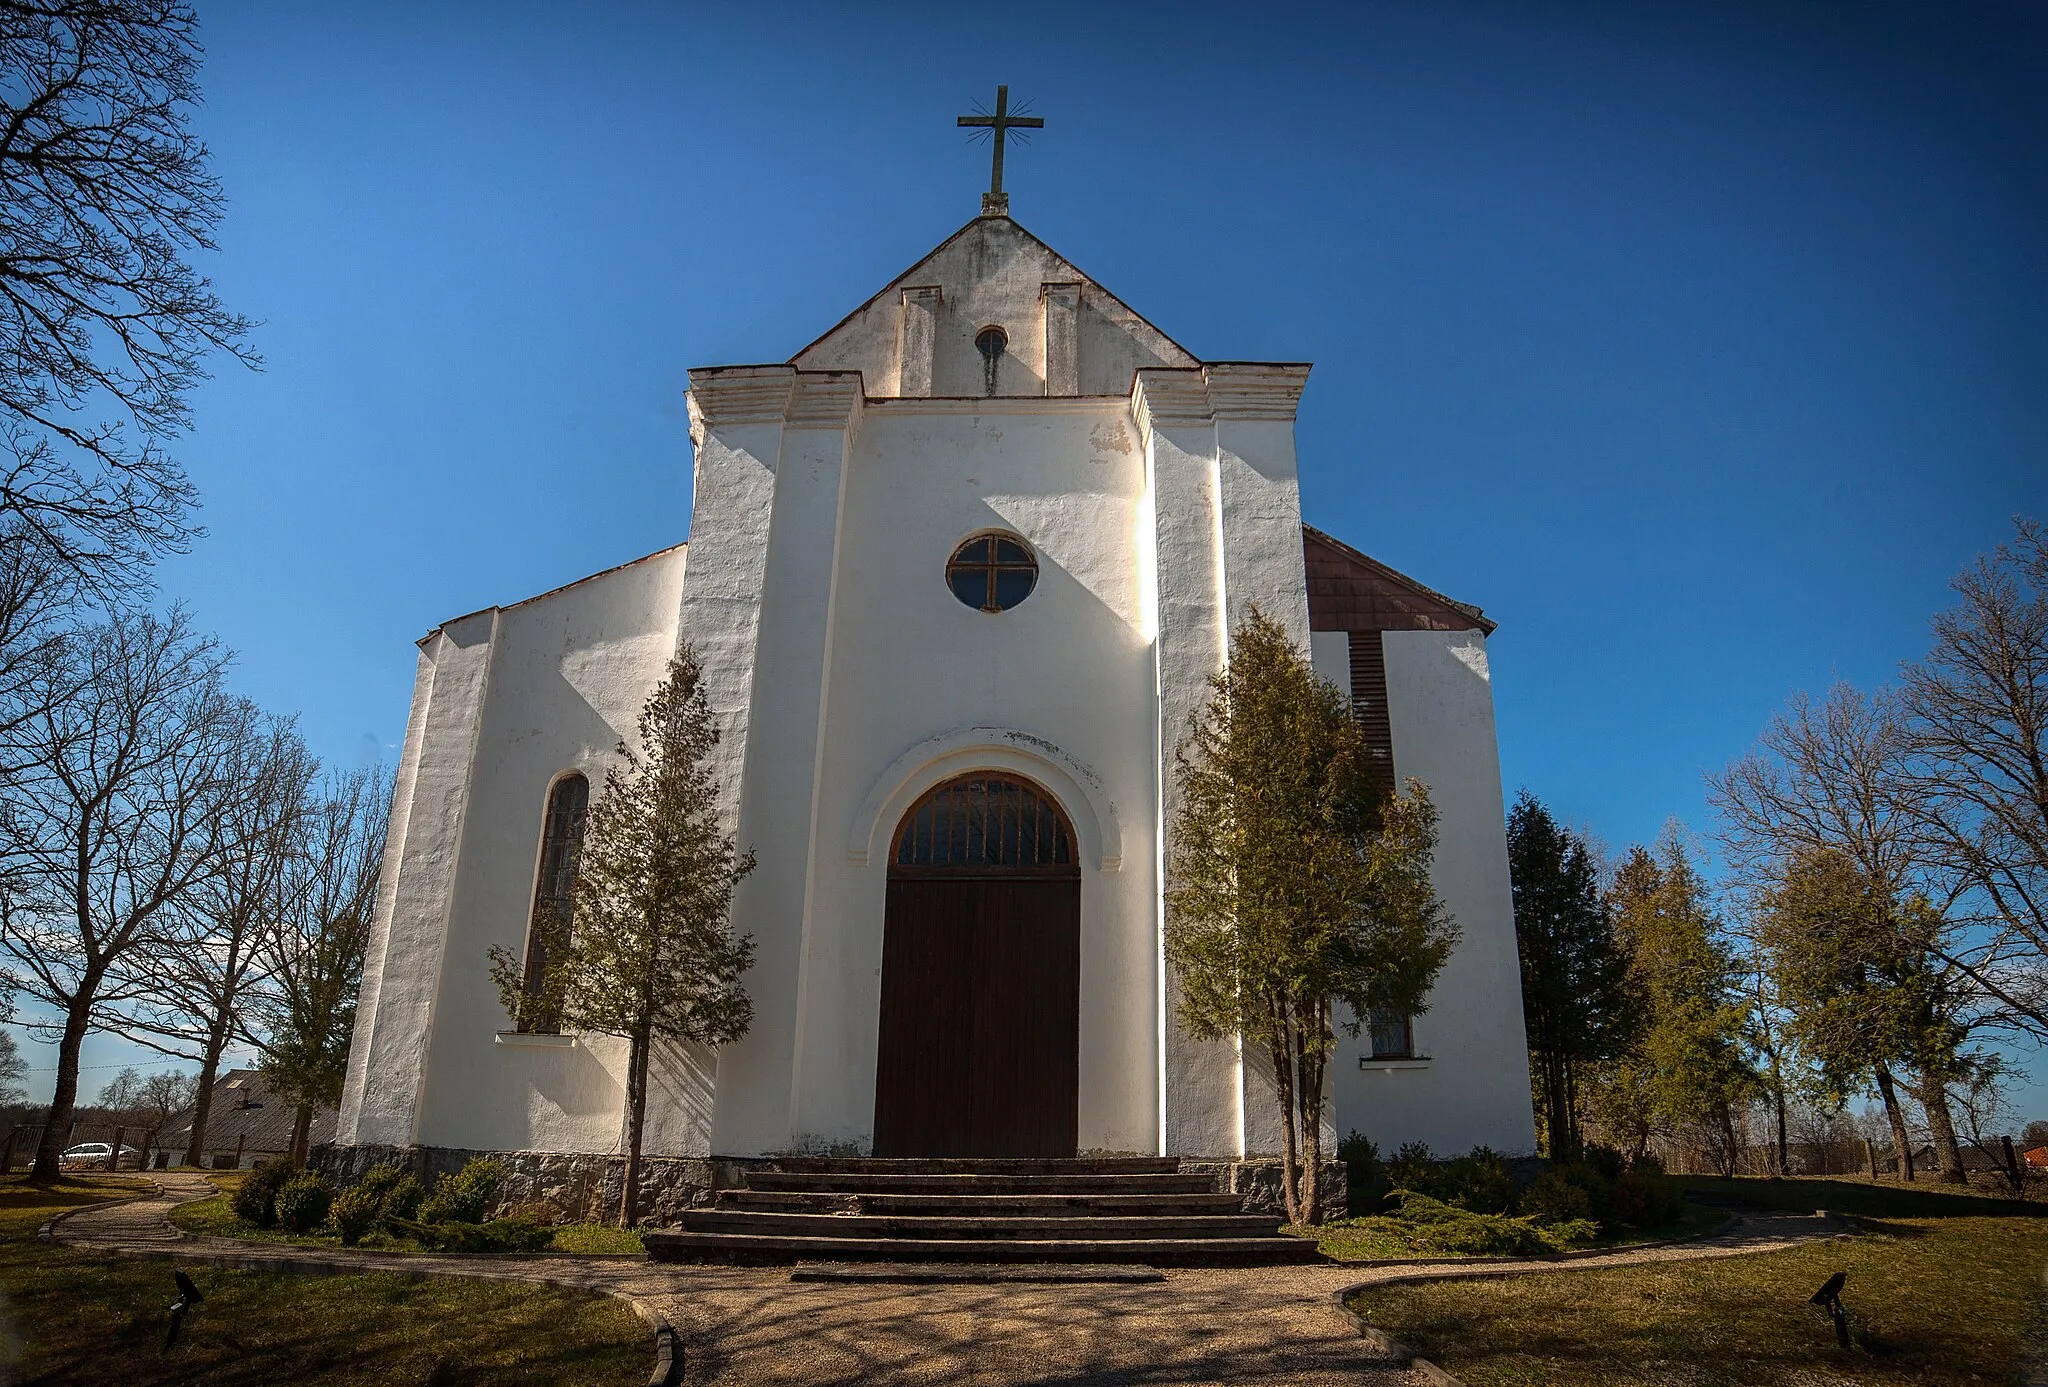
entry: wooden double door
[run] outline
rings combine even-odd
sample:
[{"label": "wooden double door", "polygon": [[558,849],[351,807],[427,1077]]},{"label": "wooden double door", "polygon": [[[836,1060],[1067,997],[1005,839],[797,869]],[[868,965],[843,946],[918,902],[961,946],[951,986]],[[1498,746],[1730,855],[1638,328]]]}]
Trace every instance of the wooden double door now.
[{"label": "wooden double door", "polygon": [[971,776],[939,788],[906,814],[893,857],[887,889],[873,1152],[880,1157],[1071,1157],[1076,1149],[1079,1067],[1080,879],[1065,818],[1043,792],[1011,777]]}]

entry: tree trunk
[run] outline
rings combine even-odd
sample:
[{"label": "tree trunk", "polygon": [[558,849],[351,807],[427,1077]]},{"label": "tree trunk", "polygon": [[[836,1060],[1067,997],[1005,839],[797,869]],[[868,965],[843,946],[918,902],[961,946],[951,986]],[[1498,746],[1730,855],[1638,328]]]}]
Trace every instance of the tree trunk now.
[{"label": "tree trunk", "polygon": [[1724,1100],[1720,1105],[1718,1115],[1722,1138],[1721,1173],[1724,1178],[1733,1178],[1737,1173],[1741,1146],[1735,1133],[1733,1105]]},{"label": "tree trunk", "polygon": [[75,996],[67,1012],[59,1047],[56,1079],[50,1109],[30,1174],[31,1182],[50,1183],[59,1179],[61,1154],[65,1146],[65,1134],[72,1123],[77,1095],[80,1053],[89,1022],[92,995],[96,990],[97,979],[91,979]]},{"label": "tree trunk", "polygon": [[296,1110],[290,1145],[289,1160],[294,1169],[304,1168],[308,1154],[308,1143],[313,1107],[309,1104],[300,1104]]},{"label": "tree trunk", "polygon": [[202,1057],[194,1103],[191,1132],[183,1160],[185,1166],[204,1166],[203,1154],[219,1063],[226,1044],[225,1024],[217,1024],[207,1041]]},{"label": "tree trunk", "polygon": [[634,1226],[639,1183],[650,1042],[648,1038],[638,1035],[632,1037],[628,1074],[628,1138],[620,1208],[620,1226],[627,1229]]},{"label": "tree trunk", "polygon": [[1887,1066],[1880,1064],[1874,1067],[1876,1082],[1892,1133],[1896,1155],[1897,1176],[1904,1182],[1912,1183],[1914,1176],[1910,1139],[1903,1112],[1899,1105],[1893,1076]]},{"label": "tree trunk", "polygon": [[1962,1184],[1967,1183],[1958,1141],[1954,1130],[1945,1084],[1938,1076],[1922,1073],[1918,1089],[1918,1095],[1927,1120],[1940,1182]]},{"label": "tree trunk", "polygon": [[1320,1225],[1323,1219],[1320,1182],[1321,1144],[1320,1122],[1324,1071],[1323,1055],[1327,1053],[1328,1044],[1327,999],[1319,999],[1310,1010],[1310,1027],[1296,1027],[1296,1048],[1299,1055],[1297,1103],[1305,1145],[1303,1208],[1306,1226]]},{"label": "tree trunk", "polygon": [[1300,1152],[1297,1142],[1294,1077],[1291,1071],[1291,1045],[1288,1041],[1288,1027],[1283,1011],[1278,1029],[1280,1037],[1268,1049],[1274,1068],[1283,1126],[1282,1177],[1283,1200],[1290,1225],[1302,1226],[1304,1216],[1298,1182]]},{"label": "tree trunk", "polygon": [[[1778,1173],[1782,1176],[1789,1176],[1789,1146],[1785,1094],[1781,1077],[1777,1082],[1776,1127],[1776,1146]],[[1777,1062],[1774,1055],[1773,1065],[1775,1069]]]}]

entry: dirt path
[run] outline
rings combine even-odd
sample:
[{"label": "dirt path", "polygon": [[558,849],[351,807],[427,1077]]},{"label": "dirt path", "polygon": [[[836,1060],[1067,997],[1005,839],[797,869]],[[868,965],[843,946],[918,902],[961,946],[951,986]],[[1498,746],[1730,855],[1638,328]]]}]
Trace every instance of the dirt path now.
[{"label": "dirt path", "polygon": [[685,1350],[686,1382],[697,1384],[1013,1384],[1052,1387],[1194,1387],[1198,1384],[1251,1383],[1288,1387],[1416,1387],[1429,1377],[1379,1361],[1332,1298],[1345,1288],[1409,1279],[1573,1270],[1770,1251],[1837,1234],[1843,1225],[1809,1216],[1759,1216],[1699,1242],[1564,1262],[1495,1262],[1432,1266],[1302,1267],[1169,1271],[1161,1282],[1133,1284],[897,1284],[791,1282],[786,1269],[671,1266],[630,1259],[448,1257],[303,1248],[185,1234],[165,1217],[174,1205],[215,1192],[198,1173],[163,1172],[159,1196],[76,1213],[55,1224],[55,1238],[95,1251],[314,1273],[383,1270],[533,1282],[616,1294],[657,1311],[676,1327]]}]

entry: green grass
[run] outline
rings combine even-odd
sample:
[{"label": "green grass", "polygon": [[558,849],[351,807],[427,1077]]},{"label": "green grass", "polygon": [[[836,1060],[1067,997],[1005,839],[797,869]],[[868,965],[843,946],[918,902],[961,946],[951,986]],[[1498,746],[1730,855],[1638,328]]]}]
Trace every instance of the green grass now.
[{"label": "green grass", "polygon": [[[1380,1216],[1364,1216],[1326,1224],[1313,1232],[1290,1224],[1282,1231],[1295,1236],[1316,1236],[1321,1253],[1340,1262],[1349,1262],[1462,1256],[1419,1247],[1398,1221]],[[1691,1236],[1714,1228],[1726,1220],[1727,1211],[1688,1204],[1684,1217],[1672,1223],[1646,1230],[1627,1230],[1598,1238],[1582,1246],[1603,1249]]]},{"label": "green grass", "polygon": [[102,1384],[143,1387],[201,1382],[229,1387],[367,1387],[371,1384],[431,1384],[435,1387],[624,1387],[644,1381],[652,1359],[652,1337],[627,1304],[607,1297],[535,1287],[414,1275],[289,1276],[185,1267],[207,1299],[191,1314],[176,1348],[159,1353],[174,1289],[171,1264],[89,1254],[35,1240],[36,1226],[56,1212],[123,1192],[109,1179],[75,1179],[47,1190],[0,1178],[0,1278],[22,1350],[19,1364],[0,1361],[0,1380],[37,1384]]},{"label": "green grass", "polygon": [[[241,1220],[234,1214],[230,1196],[223,1196],[180,1205],[169,1214],[173,1225],[197,1234],[293,1245],[340,1249],[339,1235],[329,1229],[299,1236],[277,1227],[265,1229]],[[557,1226],[553,1244],[544,1255],[642,1254],[645,1250],[638,1233],[592,1222]],[[428,1251],[416,1240],[378,1231],[365,1236],[357,1246],[366,1251],[421,1253]]]},{"label": "green grass", "polygon": [[[1842,1180],[1746,1180],[1710,1182],[1772,1209],[1853,1211],[1863,1222],[1864,1235],[1774,1253],[1583,1272],[1544,1273],[1495,1281],[1423,1283],[1366,1291],[1350,1302],[1365,1318],[1474,1387],[1680,1387],[1826,1387],[2013,1382],[2039,1315],[2041,1275],[2048,1258],[2048,1223],[2037,1206],[2018,1216],[1974,1195]],[[1828,1322],[1805,1301],[1835,1271],[1843,1271],[1857,1347],[1839,1351]]]}]

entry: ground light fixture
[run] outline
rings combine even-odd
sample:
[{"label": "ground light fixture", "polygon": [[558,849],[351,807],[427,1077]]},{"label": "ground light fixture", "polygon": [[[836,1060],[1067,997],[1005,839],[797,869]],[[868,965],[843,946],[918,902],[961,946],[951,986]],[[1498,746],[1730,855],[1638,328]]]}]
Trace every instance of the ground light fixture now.
[{"label": "ground light fixture", "polygon": [[1840,1294],[1846,1283],[1846,1272],[1837,1270],[1809,1299],[1808,1304],[1824,1309],[1833,1323],[1839,1347],[1846,1350],[1851,1347],[1846,1312],[1840,1300]]},{"label": "ground light fixture", "polygon": [[186,1313],[204,1300],[202,1294],[184,1271],[174,1268],[174,1277],[180,1296],[169,1306],[170,1318],[163,1351],[168,1352],[175,1343]]}]

